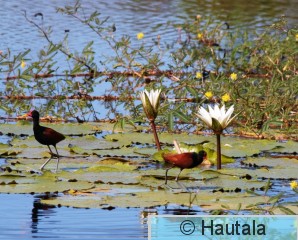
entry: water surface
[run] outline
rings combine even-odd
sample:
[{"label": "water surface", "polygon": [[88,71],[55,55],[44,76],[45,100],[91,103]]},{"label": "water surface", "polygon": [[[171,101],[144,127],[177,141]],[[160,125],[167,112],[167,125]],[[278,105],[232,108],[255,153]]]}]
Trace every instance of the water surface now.
[{"label": "water surface", "polygon": [[0,222],[0,239],[10,240],[11,239],[30,239],[34,238],[65,239],[121,239],[125,240],[136,239],[147,239],[147,227],[146,222],[143,222],[140,213],[141,209],[117,209],[112,211],[99,209],[80,209],[63,207],[59,208],[57,207],[53,208],[39,204],[38,198],[31,195],[23,194],[0,194],[0,211],[1,215]]}]

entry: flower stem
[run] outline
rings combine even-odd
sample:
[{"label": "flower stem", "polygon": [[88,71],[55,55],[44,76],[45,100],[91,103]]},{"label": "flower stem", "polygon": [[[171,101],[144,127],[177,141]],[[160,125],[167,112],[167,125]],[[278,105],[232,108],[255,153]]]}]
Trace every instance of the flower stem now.
[{"label": "flower stem", "polygon": [[217,140],[217,169],[221,169],[221,145],[220,138],[220,134],[216,134]]},{"label": "flower stem", "polygon": [[152,130],[153,130],[153,132],[156,144],[158,150],[161,150],[161,148],[159,140],[156,129],[156,126],[154,120],[151,120],[150,122]]}]

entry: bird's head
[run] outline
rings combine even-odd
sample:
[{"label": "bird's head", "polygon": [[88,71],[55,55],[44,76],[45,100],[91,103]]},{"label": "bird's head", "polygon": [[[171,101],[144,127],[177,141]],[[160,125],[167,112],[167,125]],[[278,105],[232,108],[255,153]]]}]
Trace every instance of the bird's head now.
[{"label": "bird's head", "polygon": [[199,150],[198,157],[198,158],[202,158],[203,160],[207,159],[207,155],[206,151],[202,150],[200,152]]},{"label": "bird's head", "polygon": [[27,115],[28,116],[33,118],[34,119],[39,118],[39,112],[35,110],[32,110],[28,112]]}]

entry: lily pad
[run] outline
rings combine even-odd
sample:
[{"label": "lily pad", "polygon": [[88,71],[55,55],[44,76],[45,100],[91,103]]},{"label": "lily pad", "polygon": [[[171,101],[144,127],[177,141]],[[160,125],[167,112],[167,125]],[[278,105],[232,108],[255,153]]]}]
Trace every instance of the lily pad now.
[{"label": "lily pad", "polygon": [[258,202],[265,201],[267,197],[252,196],[245,193],[230,194],[224,193],[212,193],[204,191],[201,191],[197,193],[174,193],[170,191],[150,191],[144,192],[131,193],[109,196],[95,195],[90,198],[90,197],[66,195],[57,198],[42,200],[42,203],[54,205],[70,206],[82,208],[89,207],[99,208],[118,207],[126,208],[127,207],[136,207],[140,208],[160,206],[163,205],[174,204],[186,206],[197,205],[203,208],[220,208],[223,204],[227,205],[232,209],[237,209],[240,203],[244,208],[249,205]]},{"label": "lily pad", "polygon": [[[86,123],[82,124],[74,123],[42,123],[43,126],[53,128],[53,129],[66,135],[74,135],[91,134],[95,132],[97,131],[95,130],[94,129],[94,125],[93,125]],[[5,134],[12,133],[16,135],[20,135],[22,134],[29,135],[33,135],[33,126],[31,122],[27,121],[18,121],[17,123],[13,124],[0,124],[0,128],[2,133]]]},{"label": "lily pad", "polygon": [[[223,155],[230,157],[242,157],[251,156],[256,154],[260,154],[263,151],[268,151],[275,148],[278,144],[276,141],[269,140],[263,139],[265,140],[247,139],[236,137],[222,137],[221,140],[221,150]],[[211,143],[207,143],[203,144],[204,147],[216,150],[216,144],[213,142],[209,142]],[[297,146],[298,148],[298,143]]]},{"label": "lily pad", "polygon": [[276,147],[270,150],[269,151],[269,152],[286,153],[298,153],[298,143],[290,140],[291,141],[283,142],[278,142]]},{"label": "lily pad", "polygon": [[298,170],[298,162],[296,159],[282,158],[278,158],[263,157],[259,157],[255,158],[248,158],[242,162],[248,165],[252,165],[258,167],[267,167],[284,168],[291,169],[293,168]]},{"label": "lily pad", "polygon": [[91,183],[87,181],[74,182],[64,181],[57,178],[54,174],[48,173],[49,174],[45,174],[38,176],[34,176],[30,178],[29,176],[26,176],[26,178],[29,178],[28,182],[22,182],[18,183],[18,181],[15,181],[15,184],[8,184],[0,185],[0,192],[3,193],[30,193],[34,192],[35,193],[56,192],[60,192],[64,191],[68,189],[88,189],[93,187],[94,185]]},{"label": "lily pad", "polygon": [[[144,133],[132,132],[134,133],[113,134],[108,135],[107,134],[106,139],[112,141],[117,141],[122,144],[125,145],[137,142],[143,144],[155,144],[155,141],[152,133]],[[209,139],[211,139],[211,137],[207,137],[199,135],[179,134],[163,133],[159,133],[159,138],[160,142],[164,143],[173,144],[173,140],[175,139],[179,142],[189,143],[193,144],[197,144],[205,141]]]}]

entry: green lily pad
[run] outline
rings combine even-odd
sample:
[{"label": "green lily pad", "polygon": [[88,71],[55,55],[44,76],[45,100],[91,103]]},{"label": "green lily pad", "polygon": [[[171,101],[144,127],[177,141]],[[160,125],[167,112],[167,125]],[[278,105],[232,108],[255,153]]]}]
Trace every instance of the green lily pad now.
[{"label": "green lily pad", "polygon": [[286,153],[298,153],[298,143],[290,140],[291,141],[283,142],[278,142],[276,147],[270,150],[269,151],[269,152]]},{"label": "green lily pad", "polygon": [[267,167],[282,168],[293,169],[291,168],[298,169],[298,162],[296,159],[282,158],[259,157],[257,158],[248,158],[242,162],[249,165],[253,165],[257,167]]},{"label": "green lily pad", "polygon": [[255,179],[257,178],[262,179],[297,179],[297,168],[274,168],[270,169],[262,168],[260,169],[222,169],[221,172],[225,174],[228,174],[237,176],[245,178],[250,176]]},{"label": "green lily pad", "polygon": [[[137,142],[143,144],[155,144],[155,142],[154,137],[152,133],[144,133],[132,132],[134,133],[113,134],[108,135],[107,134],[106,139],[112,141],[117,141],[121,144],[126,145],[130,143],[133,143]],[[160,132],[159,137],[160,142],[164,143],[173,144],[173,141],[175,138],[178,142],[182,142],[192,144],[197,144],[205,141],[212,138],[198,135],[181,134],[161,133]]]},{"label": "green lily pad", "polygon": [[[91,134],[95,132],[96,132],[96,128],[92,125],[87,123],[82,124],[74,123],[41,123],[42,126],[53,128],[53,129],[66,135],[72,135]],[[16,135],[26,134],[27,135],[33,135],[33,126],[31,122],[27,121],[19,121],[15,124],[0,124],[0,128],[2,133],[5,134],[12,133]]]},{"label": "green lily pad", "polygon": [[168,191],[143,191],[134,193],[112,195],[92,195],[92,197],[71,195],[66,195],[56,198],[42,200],[42,203],[53,205],[71,206],[81,208],[91,207],[96,208],[121,207],[123,208],[130,207],[135,207],[139,208],[152,207],[170,204],[174,204],[186,206],[197,205],[207,209],[216,209],[221,208],[221,205],[228,205],[232,209],[237,209],[240,203],[244,207],[257,202],[265,201],[269,197],[259,196],[254,196],[244,193],[231,194],[225,193],[212,193],[204,191],[201,191],[197,193],[182,193],[184,192],[175,193]]},{"label": "green lily pad", "polygon": [[[240,191],[247,190],[253,188],[258,189],[264,187],[266,184],[266,182],[255,179],[248,180],[239,176],[235,175],[224,175],[219,172],[210,170],[200,171],[193,169],[184,169],[179,178],[179,182],[188,187],[200,189],[207,189],[211,190],[222,189],[225,191],[233,191],[235,190]],[[146,171],[146,175],[143,175],[140,181],[144,186],[152,187],[156,187],[160,186],[164,183],[165,177],[165,170],[161,171],[160,169],[157,170],[152,170]],[[174,180],[178,174],[180,170],[178,169],[171,169],[168,173],[168,184],[173,186],[173,184],[177,185]]]},{"label": "green lily pad", "polygon": [[70,189],[88,189],[93,187],[94,185],[91,183],[87,181],[74,182],[66,181],[61,180],[56,177],[56,175],[49,173],[44,173],[43,175],[30,177],[29,175],[25,177],[28,178],[27,182],[21,182],[15,181],[15,184],[8,184],[0,185],[0,193],[30,193],[34,192],[34,193],[57,192],[61,192]]},{"label": "green lily pad", "polygon": [[[230,157],[242,157],[251,156],[256,154],[260,154],[263,151],[268,151],[275,148],[278,144],[276,141],[268,140],[245,139],[237,137],[221,137],[221,150],[223,155]],[[213,142],[209,142],[211,143],[206,143],[202,145],[206,148],[208,148],[213,149],[215,152],[216,148],[216,144]],[[298,143],[297,146],[298,148]]]}]

